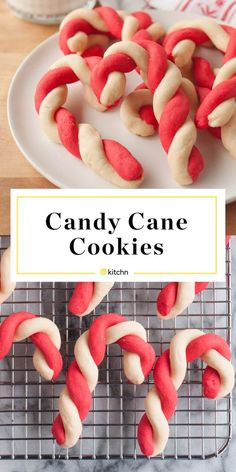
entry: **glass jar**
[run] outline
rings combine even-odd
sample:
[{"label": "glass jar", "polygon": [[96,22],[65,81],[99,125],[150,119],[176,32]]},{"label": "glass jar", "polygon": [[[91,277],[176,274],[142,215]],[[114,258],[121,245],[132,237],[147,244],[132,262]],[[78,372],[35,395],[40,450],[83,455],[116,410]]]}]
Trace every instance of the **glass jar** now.
[{"label": "glass jar", "polygon": [[62,20],[68,13],[74,9],[83,7],[88,8],[93,8],[97,0],[7,0],[7,3],[15,15],[25,20],[37,23],[46,24],[59,24]]}]

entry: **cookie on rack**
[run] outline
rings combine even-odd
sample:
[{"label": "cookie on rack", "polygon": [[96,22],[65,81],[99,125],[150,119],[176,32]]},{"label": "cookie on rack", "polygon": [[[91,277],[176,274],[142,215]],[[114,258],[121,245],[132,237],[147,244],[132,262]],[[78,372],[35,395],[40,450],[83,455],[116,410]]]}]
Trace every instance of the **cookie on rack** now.
[{"label": "cookie on rack", "polygon": [[114,284],[113,282],[78,282],[75,287],[72,295],[69,301],[68,306],[68,310],[73,314],[77,316],[82,317],[89,314],[100,304],[103,299],[110,291]]},{"label": "cookie on rack", "polygon": [[196,329],[186,329],[179,332],[172,338],[169,349],[161,354],[156,363],[153,375],[154,381],[154,385],[147,394],[145,401],[145,413],[141,419],[138,428],[138,439],[141,450],[147,456],[155,456],[161,454],[164,450],[168,441],[169,435],[169,426],[168,422],[174,413],[176,408],[178,397],[178,390],[183,382],[185,376],[188,363],[200,358],[207,366],[204,371],[202,378],[203,395],[208,398],[214,400],[222,398],[226,396],[232,391],[234,384],[234,370],[230,361],[231,357],[230,348],[223,338],[215,334],[205,333]]},{"label": "cookie on rack", "polygon": [[12,282],[11,277],[11,250],[9,246],[3,253],[0,260],[0,304],[2,303],[9,298],[11,294],[14,290],[16,285],[15,282]]},{"label": "cookie on rack", "polygon": [[55,380],[61,371],[63,362],[60,352],[61,340],[60,333],[55,323],[48,318],[40,317],[28,312],[22,311],[23,312],[12,313],[5,318],[0,325],[0,361],[7,356],[12,347],[13,343],[22,341],[29,338],[36,347],[33,356],[33,363],[35,368],[44,379],[49,380]]},{"label": "cookie on rack", "polygon": [[124,371],[128,381],[134,384],[141,384],[152,369],[155,359],[155,353],[151,345],[147,343],[146,331],[141,324],[135,321],[129,321],[122,315],[111,313],[100,316],[94,320],[89,329],[80,336],[76,342],[74,351],[75,359],[69,367],[66,377],[66,387],[62,390],[59,400],[59,410],[60,414],[56,417],[52,429],[53,436],[56,438],[58,444],[63,447],[73,447],[80,437],[82,430],[82,422],[87,415],[91,407],[92,399],[92,394],[98,382],[98,367],[104,358],[106,351],[106,346],[116,342],[122,348]]}]

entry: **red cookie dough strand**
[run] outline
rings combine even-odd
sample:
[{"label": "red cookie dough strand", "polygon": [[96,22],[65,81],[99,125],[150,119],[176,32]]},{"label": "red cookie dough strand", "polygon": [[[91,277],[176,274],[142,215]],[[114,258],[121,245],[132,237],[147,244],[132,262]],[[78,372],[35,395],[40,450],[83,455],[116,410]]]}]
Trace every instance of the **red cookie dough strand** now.
[{"label": "red cookie dough strand", "polygon": [[68,308],[71,313],[79,315],[85,312],[87,309],[89,305],[93,295],[94,289],[94,282],[80,282],[76,284],[76,285],[73,292],[68,304]]},{"label": "red cookie dough strand", "polygon": [[128,73],[132,71],[136,68],[136,65],[132,58],[122,53],[118,53],[120,54],[115,54],[110,56],[104,57],[101,62],[99,68],[99,64],[95,66],[92,72],[91,79],[91,85],[95,94],[99,100],[104,87],[107,81],[109,74],[115,71],[124,73]]},{"label": "red cookie dough strand", "polygon": [[[209,61],[204,58],[200,57],[193,57],[192,62],[193,60],[193,66],[192,70],[195,86],[196,84],[196,89],[200,103],[204,102],[203,101],[211,90],[215,79],[215,76],[211,67]],[[208,131],[215,137],[219,139],[221,138],[221,130],[219,127],[213,128],[208,126]]]},{"label": "red cookie dough strand", "polygon": [[[189,114],[190,110],[190,106],[188,97],[180,90],[178,90],[174,97],[168,102],[161,116],[159,124],[159,134],[161,142],[167,154],[174,137],[178,130],[185,122]],[[189,157],[188,166],[188,172],[194,182],[197,180],[204,167],[204,162],[200,152],[196,146],[193,146]]]},{"label": "red cookie dough strand", "polygon": [[[0,326],[0,359],[3,359],[9,352],[14,342],[14,336],[17,329],[23,321],[30,320],[30,319],[37,318],[37,316],[31,313],[27,312],[18,312],[10,315],[6,318],[4,320]],[[62,368],[62,359],[60,354],[58,350],[47,334],[43,333],[37,333],[30,336],[31,341],[35,344],[44,356],[47,363],[53,372],[54,372],[53,379],[57,378]]]},{"label": "red cookie dough strand", "polygon": [[[199,29],[189,27],[191,28],[183,28],[179,30],[174,31],[170,33],[165,37],[163,41],[163,45],[165,49],[169,59],[173,60],[173,56],[172,54],[173,50],[178,43],[184,40],[191,40],[198,46],[203,45],[209,41],[208,35]],[[236,29],[228,26],[222,25],[222,27],[229,35],[229,40],[225,54],[223,60],[224,63],[235,56],[236,52]],[[222,50],[223,54],[225,52]]]},{"label": "red cookie dough strand", "polygon": [[219,105],[223,102],[231,98],[236,97],[236,75],[232,78],[224,81],[219,84],[206,96],[205,100],[201,103],[199,108],[197,111],[195,119],[196,126],[199,128],[208,128],[208,115]]},{"label": "red cookie dough strand", "polygon": [[[171,369],[169,355],[169,350],[167,350],[158,358],[154,370],[153,375],[155,386],[161,401],[162,410],[168,421],[171,418],[175,411],[178,399],[178,395],[171,379]],[[213,334],[205,334],[190,342],[186,350],[186,358],[187,362],[191,362],[206,353],[211,349],[215,350],[228,360],[231,358],[229,347],[223,339],[217,335]],[[144,414],[138,426],[138,439],[141,450],[147,456],[151,456],[153,453],[153,432],[151,424],[148,419],[146,414]],[[218,372],[208,366],[207,365],[202,378],[204,395],[207,395],[208,398],[215,398],[219,392],[220,386],[220,381]]]},{"label": "red cookie dough strand", "polygon": [[230,37],[225,54],[223,59],[223,63],[227,62],[228,61],[236,56],[236,28],[232,27],[228,26],[223,26],[224,29],[229,33]]},{"label": "red cookie dough strand", "polygon": [[79,80],[76,74],[72,70],[71,68],[67,67],[61,67],[55,69],[49,70],[41,79],[38,83],[36,88],[35,97],[35,106],[37,113],[39,113],[40,107],[42,102],[47,95],[58,86],[70,84],[78,81]]},{"label": "red cookie dough strand", "polygon": [[182,28],[181,30],[175,31],[172,32],[165,37],[163,41],[163,48],[164,46],[166,52],[169,59],[173,60],[173,57],[172,52],[175,46],[181,41],[186,39],[191,40],[198,46],[208,42],[209,40],[208,36],[202,31],[198,29],[194,28]]},{"label": "red cookie dough strand", "polygon": [[215,78],[215,76],[211,66],[208,60],[204,58],[195,56],[192,60],[193,60],[193,66],[192,70],[194,79],[194,83],[198,86],[204,87],[210,89],[212,88]]},{"label": "red cookie dough strand", "polygon": [[[157,311],[163,315],[163,316],[167,316],[168,315],[175,304],[176,303],[178,287],[178,282],[169,282],[161,291],[157,299]],[[198,294],[206,288],[208,284],[208,282],[196,282],[195,285],[195,292],[196,296]]]},{"label": "red cookie dough strand", "polygon": [[139,111],[139,114],[142,120],[143,120],[148,124],[149,124],[153,125],[156,130],[158,129],[158,123],[156,119],[153,111],[153,107],[150,105],[144,105],[146,106],[142,106]]}]

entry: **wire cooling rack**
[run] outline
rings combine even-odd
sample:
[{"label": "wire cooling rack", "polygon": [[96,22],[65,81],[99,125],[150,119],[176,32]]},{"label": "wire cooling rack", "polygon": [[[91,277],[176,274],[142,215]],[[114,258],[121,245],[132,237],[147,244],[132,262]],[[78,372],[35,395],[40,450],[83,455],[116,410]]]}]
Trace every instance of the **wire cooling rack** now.
[{"label": "wire cooling rack", "polygon": [[[112,345],[107,350],[107,355],[99,370],[99,383],[94,392],[92,409],[84,422],[82,438],[74,448],[68,450],[60,448],[53,440],[51,434],[51,426],[57,411],[59,394],[65,381],[65,372],[73,357],[73,346],[80,333],[86,329],[94,317],[102,313],[111,312],[121,313],[142,323],[147,331],[148,338],[158,354],[168,348],[170,341],[176,330],[187,328],[197,328],[207,332],[214,332],[222,336],[230,343],[231,339],[231,265],[229,248],[226,255],[226,283],[210,284],[207,289],[198,296],[192,305],[186,312],[175,319],[164,322],[158,319],[155,312],[155,304],[157,293],[163,285],[159,283],[117,283],[92,316],[81,319],[68,315],[67,303],[74,284],[64,283],[33,283],[19,284],[10,299],[1,306],[1,319],[12,312],[26,310],[53,319],[59,327],[62,338],[62,355],[64,359],[64,370],[56,383],[42,381],[34,369],[32,363],[33,348],[30,342],[16,343],[7,358],[0,362],[0,458],[5,459],[41,459],[132,458],[137,459],[142,457],[136,439],[137,426],[144,409],[144,399],[152,383],[151,376],[145,384],[138,386],[129,385],[123,375],[121,352],[117,345]],[[179,390],[178,408],[170,423],[170,438],[165,451],[160,458],[175,458],[204,459],[219,455],[225,450],[230,440],[232,427],[232,399],[230,394],[227,398],[217,401],[202,398],[201,388],[202,362],[197,360],[189,366],[184,383]],[[1,250],[8,245],[9,239],[3,236],[0,240]]]}]

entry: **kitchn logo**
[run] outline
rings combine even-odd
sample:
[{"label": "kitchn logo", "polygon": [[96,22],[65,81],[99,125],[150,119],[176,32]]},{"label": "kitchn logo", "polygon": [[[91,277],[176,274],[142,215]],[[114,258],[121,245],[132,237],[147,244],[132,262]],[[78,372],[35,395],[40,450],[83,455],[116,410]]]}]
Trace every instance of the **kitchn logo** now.
[{"label": "kitchn logo", "polygon": [[99,272],[100,272],[100,275],[104,276],[108,275],[109,276],[125,276],[129,274],[129,272],[128,270],[118,269],[113,269],[101,268]]}]

